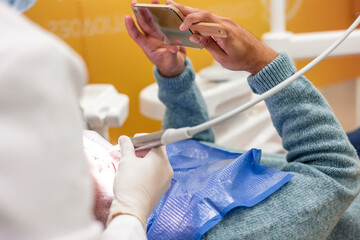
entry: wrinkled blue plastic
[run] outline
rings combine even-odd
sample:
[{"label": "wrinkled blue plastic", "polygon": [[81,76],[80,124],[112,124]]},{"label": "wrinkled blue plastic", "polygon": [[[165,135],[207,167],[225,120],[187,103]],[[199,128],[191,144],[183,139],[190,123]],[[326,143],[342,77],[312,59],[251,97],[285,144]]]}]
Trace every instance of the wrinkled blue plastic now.
[{"label": "wrinkled blue plastic", "polygon": [[268,167],[259,165],[261,154],[260,150],[253,149],[243,154],[233,153],[210,147],[193,140],[185,140],[167,146],[167,153],[174,172],[171,188],[164,196],[148,220],[147,235],[148,239],[167,239],[200,239],[202,235],[218,223],[227,212],[238,206],[250,207],[255,205],[270,195],[291,179],[293,175]]}]

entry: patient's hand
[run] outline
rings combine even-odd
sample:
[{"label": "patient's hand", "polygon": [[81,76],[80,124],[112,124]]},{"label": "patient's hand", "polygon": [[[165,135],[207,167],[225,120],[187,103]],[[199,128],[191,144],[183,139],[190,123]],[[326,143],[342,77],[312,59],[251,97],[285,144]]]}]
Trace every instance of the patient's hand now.
[{"label": "patient's hand", "polygon": [[227,69],[234,70],[246,70],[254,75],[276,58],[278,54],[255,37],[248,31],[239,25],[232,19],[218,16],[209,12],[193,8],[176,3],[170,0],[166,3],[177,7],[185,17],[182,25],[180,26],[180,30],[185,31],[191,28],[195,24],[200,22],[217,23],[223,25],[227,34],[227,38],[202,36],[198,34],[193,34],[190,38],[190,40],[202,46],[209,51],[218,62]]},{"label": "patient's hand", "polygon": [[[133,19],[129,16],[125,16],[125,22],[127,30],[130,36],[142,49],[151,62],[157,66],[161,75],[165,77],[173,77],[181,74],[185,68],[186,51],[184,47],[180,47],[171,45],[165,45],[159,37],[156,30],[155,32],[150,25],[135,14],[138,24],[142,32],[136,26]],[[156,4],[160,2],[157,0],[152,0],[152,4]],[[138,1],[132,1],[132,9],[137,2]]]}]

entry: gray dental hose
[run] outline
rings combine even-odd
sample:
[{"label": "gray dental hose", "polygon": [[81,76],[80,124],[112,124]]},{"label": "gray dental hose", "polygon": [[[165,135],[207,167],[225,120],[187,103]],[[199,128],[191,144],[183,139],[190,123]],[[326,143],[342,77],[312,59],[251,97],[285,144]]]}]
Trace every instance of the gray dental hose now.
[{"label": "gray dental hose", "polygon": [[162,131],[151,133],[147,135],[132,138],[132,141],[136,150],[141,150],[169,144],[180,141],[192,138],[195,135],[210,128],[215,125],[224,121],[252,107],[258,103],[272,96],[284,88],[303,75],[311,69],[326,57],[341,44],[360,23],[360,15],[347,30],[327,49],[303,68],[287,79],[271,89],[252,100],[229,112],[223,115],[198,125],[191,127],[186,127],[175,129],[167,129]]}]

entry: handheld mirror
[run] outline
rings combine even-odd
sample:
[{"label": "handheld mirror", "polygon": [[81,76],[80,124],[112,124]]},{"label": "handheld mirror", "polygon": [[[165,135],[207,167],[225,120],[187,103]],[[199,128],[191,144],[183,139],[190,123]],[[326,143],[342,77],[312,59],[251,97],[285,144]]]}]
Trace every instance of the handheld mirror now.
[{"label": "handheld mirror", "polygon": [[166,44],[171,45],[177,45],[186,47],[195,48],[201,49],[201,46],[190,41],[189,42],[189,37],[194,33],[198,33],[205,36],[226,37],[227,35],[221,24],[213,23],[199,23],[194,25],[190,30],[184,31],[180,31],[179,28],[183,21],[184,17],[180,11],[175,7],[170,5],[158,4],[137,4],[133,7],[135,12],[152,31],[155,36],[160,40]]}]

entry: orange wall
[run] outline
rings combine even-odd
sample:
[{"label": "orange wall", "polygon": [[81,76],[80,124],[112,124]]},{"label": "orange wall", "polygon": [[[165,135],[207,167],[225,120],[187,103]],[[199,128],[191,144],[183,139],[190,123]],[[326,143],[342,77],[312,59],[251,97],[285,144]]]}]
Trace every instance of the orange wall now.
[{"label": "orange wall", "polygon": [[[294,18],[288,21],[288,30],[294,32],[307,32],[327,30],[340,30],[349,27],[355,19],[354,12],[354,3],[360,0],[303,0],[302,5],[297,14]],[[360,76],[360,56],[347,56],[345,57],[329,58],[320,63],[306,75],[315,85],[319,87],[328,85],[351,79],[357,76]],[[300,68],[306,65],[310,61],[297,61],[297,67]]]},{"label": "orange wall", "polygon": [[[91,83],[111,83],[117,88],[119,92],[127,94],[130,98],[130,115],[123,127],[110,130],[111,140],[114,144],[120,134],[132,135],[138,132],[149,132],[159,130],[161,123],[145,118],[139,112],[139,103],[138,96],[140,91],[146,86],[154,82],[152,71],[152,66],[140,49],[127,35],[123,20],[124,16],[131,13],[130,0],[38,0],[35,6],[25,14],[46,29],[56,34],[73,47],[85,60],[89,69]],[[288,30],[295,32],[343,29],[347,27],[353,20],[353,0],[288,0]],[[180,3],[191,5],[197,8],[206,9],[216,14],[233,18],[237,22],[249,30],[260,39],[263,33],[269,31],[268,16],[268,8],[269,0],[205,0],[189,1],[181,0]],[[317,85],[321,86],[349,79],[360,75],[360,57],[330,58],[306,75]],[[212,63],[212,57],[204,50],[189,49],[188,56],[192,59],[196,71]],[[305,62],[298,62],[298,66],[302,66]],[[150,2],[149,0],[145,0],[141,2]]]}]

